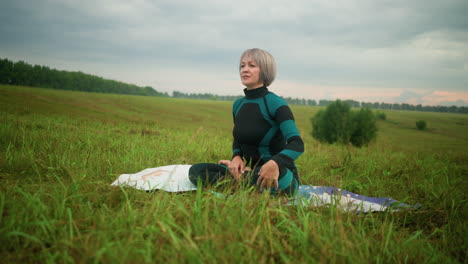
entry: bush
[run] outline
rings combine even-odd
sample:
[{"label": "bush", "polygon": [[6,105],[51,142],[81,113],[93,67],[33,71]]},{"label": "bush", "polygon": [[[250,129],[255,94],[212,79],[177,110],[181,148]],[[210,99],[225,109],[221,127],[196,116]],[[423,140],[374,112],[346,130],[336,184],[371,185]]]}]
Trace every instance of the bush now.
[{"label": "bush", "polygon": [[338,100],[330,104],[329,104],[325,110],[320,110],[312,119],[312,123],[313,127],[312,136],[322,142],[327,142],[331,144],[335,142],[344,143],[348,143],[352,132],[350,128],[351,127],[350,106],[347,104]]},{"label": "bush", "polygon": [[427,125],[426,121],[422,120],[418,120],[417,122],[416,120],[416,125],[417,129],[421,130],[425,130],[427,126]]},{"label": "bush", "polygon": [[364,145],[368,145],[368,143],[372,141],[376,137],[377,133],[376,119],[372,111],[368,108],[362,108],[357,112],[352,112],[352,124],[353,128],[351,136],[350,141],[354,146],[360,147]]},{"label": "bush", "polygon": [[358,147],[366,145],[375,138],[377,133],[376,118],[370,109],[364,108],[356,112],[352,112],[349,105],[338,100],[326,106],[328,107],[324,110],[320,110],[311,120],[313,129],[312,136],[316,139],[322,142],[326,142],[331,144],[336,142],[344,144],[350,143]]},{"label": "bush", "polygon": [[384,120],[386,120],[386,114],[383,112],[377,111],[375,115],[377,119]]}]

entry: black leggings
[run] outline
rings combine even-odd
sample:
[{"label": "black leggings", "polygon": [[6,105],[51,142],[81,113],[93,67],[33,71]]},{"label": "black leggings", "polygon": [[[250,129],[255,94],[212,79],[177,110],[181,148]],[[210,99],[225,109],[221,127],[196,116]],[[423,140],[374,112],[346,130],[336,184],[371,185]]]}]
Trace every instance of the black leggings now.
[{"label": "black leggings", "polygon": [[[199,183],[205,186],[209,185],[213,185],[221,181],[226,180],[231,180],[232,176],[230,175],[229,170],[226,166],[217,164],[209,163],[201,163],[192,165],[189,171],[189,178],[192,183],[196,185]],[[278,182],[279,184],[279,191],[289,195],[293,195],[298,189],[299,185],[296,167],[291,170],[286,168],[287,169],[280,169],[280,174]],[[261,166],[257,166],[252,172],[246,172],[241,176],[244,178],[249,179],[249,184],[255,186],[259,176],[258,174],[260,170]],[[271,189],[271,193],[275,194],[279,192],[273,187]]]}]

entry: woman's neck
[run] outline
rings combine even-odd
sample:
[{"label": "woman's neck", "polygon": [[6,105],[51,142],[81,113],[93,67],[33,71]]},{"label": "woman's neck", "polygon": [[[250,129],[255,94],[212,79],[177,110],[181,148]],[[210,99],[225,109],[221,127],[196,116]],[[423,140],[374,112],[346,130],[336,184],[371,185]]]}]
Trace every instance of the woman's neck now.
[{"label": "woman's neck", "polygon": [[247,90],[252,90],[257,89],[265,86],[264,85],[262,82],[262,84],[254,85],[256,86],[247,87],[246,86]]}]

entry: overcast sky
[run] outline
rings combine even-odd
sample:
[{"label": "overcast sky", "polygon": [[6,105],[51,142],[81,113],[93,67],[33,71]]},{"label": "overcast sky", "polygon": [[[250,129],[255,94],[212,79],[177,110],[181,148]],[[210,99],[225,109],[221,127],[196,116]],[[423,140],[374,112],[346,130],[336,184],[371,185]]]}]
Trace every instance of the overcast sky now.
[{"label": "overcast sky", "polygon": [[222,95],[241,95],[243,88],[238,75],[239,56],[245,49],[255,47],[267,50],[275,57],[278,71],[276,80],[269,89],[282,96],[312,99],[352,99],[360,101],[401,102],[428,105],[468,105],[468,1],[464,0],[345,0],[341,1],[291,0],[286,1],[260,0],[217,1],[213,0],[182,1],[174,0],[0,0],[0,57],[66,70],[79,71],[144,86],[151,86],[160,91],[171,93],[175,90],[194,93],[210,93]]}]

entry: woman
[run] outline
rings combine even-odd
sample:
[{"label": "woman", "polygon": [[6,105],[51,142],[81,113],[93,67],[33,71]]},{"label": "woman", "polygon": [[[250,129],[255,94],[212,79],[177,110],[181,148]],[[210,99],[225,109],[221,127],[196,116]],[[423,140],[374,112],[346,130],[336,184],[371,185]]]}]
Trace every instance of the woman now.
[{"label": "woman", "polygon": [[195,166],[192,170],[192,181],[198,175],[212,183],[219,175],[223,175],[228,170],[236,181],[246,177],[246,169],[248,164],[253,170],[250,179],[251,183],[259,186],[260,190],[269,189],[273,193],[279,191],[288,194],[292,194],[298,189],[299,179],[294,161],[304,152],[303,142],[294,121],[293,114],[285,101],[275,94],[269,91],[267,87],[274,81],[276,74],[276,66],[273,56],[264,50],[254,48],[247,50],[241,55],[239,69],[241,81],[244,86],[245,97],[239,99],[233,103],[233,117],[234,121],[233,136],[233,154],[231,163],[225,163],[225,172],[221,166],[211,165],[204,168],[206,164]]}]

